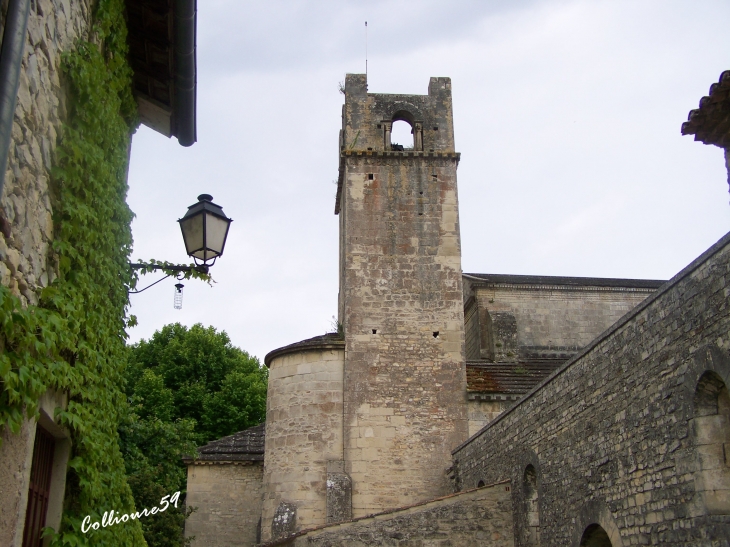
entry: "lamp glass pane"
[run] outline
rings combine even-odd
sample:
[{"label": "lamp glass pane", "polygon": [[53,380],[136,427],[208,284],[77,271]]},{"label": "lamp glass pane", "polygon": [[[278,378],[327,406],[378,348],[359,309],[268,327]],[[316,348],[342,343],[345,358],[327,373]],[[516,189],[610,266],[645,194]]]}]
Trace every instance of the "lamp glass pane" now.
[{"label": "lamp glass pane", "polygon": [[207,247],[210,252],[209,256],[212,257],[220,255],[222,253],[227,233],[229,222],[216,216],[210,214],[206,214],[207,229],[206,231]]},{"label": "lamp glass pane", "polygon": [[192,217],[185,219],[180,223],[186,248],[187,254],[190,255],[203,248],[203,214],[199,214]]}]

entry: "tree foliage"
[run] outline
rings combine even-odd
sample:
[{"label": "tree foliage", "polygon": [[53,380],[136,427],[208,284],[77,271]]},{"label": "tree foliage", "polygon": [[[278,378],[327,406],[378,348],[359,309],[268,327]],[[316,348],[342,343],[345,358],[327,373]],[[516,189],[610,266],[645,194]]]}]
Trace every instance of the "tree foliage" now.
[{"label": "tree foliage", "polygon": [[[194,434],[195,424],[194,420],[164,421],[155,416],[149,415],[143,418],[128,410],[119,426],[120,442],[129,482],[137,509],[150,508],[159,504],[162,497],[179,491],[184,493],[186,482],[186,471],[180,460],[182,454],[194,454],[195,450]],[[150,547],[178,547],[186,544],[183,538],[183,526],[186,515],[182,511],[170,509],[151,518],[140,520],[145,539]]]},{"label": "tree foliage", "polygon": [[189,328],[176,323],[164,327],[153,335],[149,341],[142,341],[132,347],[130,362],[126,375],[127,393],[140,417],[156,417],[163,421],[193,419],[196,423],[196,439],[199,445],[261,423],[265,417],[267,371],[255,357],[232,345],[225,331],[218,332],[212,327],[206,328],[199,324]]},{"label": "tree foliage", "polygon": [[[126,373],[125,382],[130,411],[120,425],[119,432],[130,485],[138,508],[156,505],[163,495],[186,490],[186,469],[181,460],[181,454],[194,454],[195,446],[258,424],[265,419],[267,371],[256,358],[232,345],[227,333],[197,324],[189,329],[179,324],[163,326],[149,341],[142,341],[130,348],[130,360]],[[178,511],[169,511],[152,519],[140,521],[149,547],[177,547],[185,544],[181,533],[185,515]]]}]

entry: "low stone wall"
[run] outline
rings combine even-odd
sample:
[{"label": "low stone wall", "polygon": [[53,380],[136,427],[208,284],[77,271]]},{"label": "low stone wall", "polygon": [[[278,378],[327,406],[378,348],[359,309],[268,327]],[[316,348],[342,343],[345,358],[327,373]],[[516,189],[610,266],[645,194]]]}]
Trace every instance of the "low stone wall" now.
[{"label": "low stone wall", "polygon": [[228,463],[197,463],[188,467],[188,476],[186,506],[195,510],[185,522],[185,537],[194,537],[190,547],[235,547],[255,545],[259,541],[258,532],[261,509],[261,489],[263,469],[262,462],[232,462]]},{"label": "low stone wall", "polygon": [[303,532],[296,536],[265,544],[266,547],[282,546],[301,547],[324,547],[341,546],[354,547],[377,546],[393,547],[430,546],[454,546],[510,547],[514,546],[510,485],[508,481],[409,507],[386,512],[340,524]]},{"label": "low stone wall", "polygon": [[[603,335],[514,406],[453,452],[457,488],[472,488],[480,481],[512,480],[517,545],[535,545],[536,536],[541,546],[579,546],[582,532],[593,523],[601,525],[614,547],[639,544],[730,546],[730,515],[703,502],[708,490],[721,497],[730,494],[728,471],[710,469],[698,428],[695,397],[699,379],[708,370],[720,387],[730,385],[730,233]],[[719,447],[730,444],[730,426],[717,433]],[[709,485],[707,478],[713,472],[718,481]]]}]

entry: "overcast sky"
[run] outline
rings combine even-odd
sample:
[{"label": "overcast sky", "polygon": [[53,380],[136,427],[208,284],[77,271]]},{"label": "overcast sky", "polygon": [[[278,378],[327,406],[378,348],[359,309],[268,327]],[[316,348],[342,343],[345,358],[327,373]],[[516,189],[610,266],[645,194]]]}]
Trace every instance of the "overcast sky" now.
[{"label": "overcast sky", "polygon": [[[199,282],[185,282],[183,310],[173,310],[173,280],[167,280],[130,300],[140,325],[130,331],[131,342],[148,337],[168,322],[199,323],[227,331],[234,344],[261,358],[272,349],[329,331],[337,309],[338,218],[334,214],[341,107],[344,98],[337,89],[345,74],[365,71],[365,20],[368,24],[368,80],[370,92],[426,94],[430,76],[452,77],[456,150],[462,153],[458,174],[463,268],[464,272],[669,279],[730,229],[729,194],[722,150],[680,135],[680,125],[724,69],[730,69],[730,3],[725,0],[442,1],[206,0],[198,3],[197,143],[188,149],[142,126],[134,136],[129,177],[129,204],[135,213],[133,258],[188,262],[177,222],[200,193],[210,193],[233,220],[225,253],[211,271],[216,283],[212,289]],[[160,277],[150,274],[141,280],[141,288]]]}]

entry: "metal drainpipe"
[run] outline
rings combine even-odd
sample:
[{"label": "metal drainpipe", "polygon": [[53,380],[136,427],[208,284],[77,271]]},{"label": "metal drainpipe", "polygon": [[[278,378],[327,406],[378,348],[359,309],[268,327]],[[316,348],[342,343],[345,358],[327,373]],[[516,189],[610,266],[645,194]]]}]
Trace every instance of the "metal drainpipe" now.
[{"label": "metal drainpipe", "polygon": [[175,101],[176,135],[180,144],[184,146],[190,146],[196,142],[196,6],[196,0],[176,0],[174,5],[175,20],[174,24],[175,40]]},{"label": "metal drainpipe", "polygon": [[19,85],[19,76],[24,49],[30,8],[30,0],[9,0],[2,45],[0,52],[0,199],[2,197],[9,150],[12,137],[12,127]]}]

